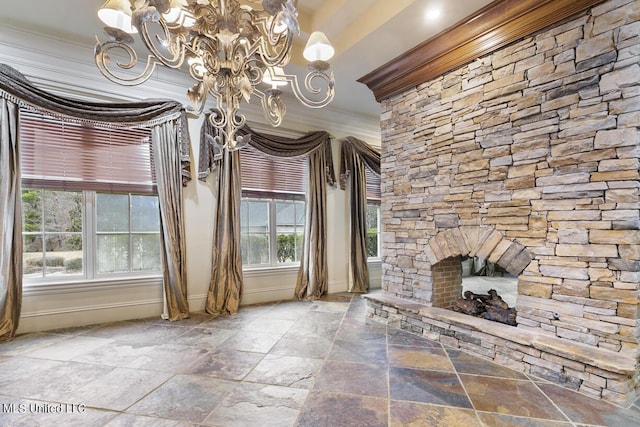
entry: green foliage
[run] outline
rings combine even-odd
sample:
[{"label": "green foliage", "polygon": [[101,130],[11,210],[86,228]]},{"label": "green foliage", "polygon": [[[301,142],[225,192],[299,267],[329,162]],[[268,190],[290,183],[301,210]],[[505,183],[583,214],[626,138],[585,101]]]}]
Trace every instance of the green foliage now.
[{"label": "green foliage", "polygon": [[[63,257],[58,257],[53,256],[45,258],[45,262],[47,267],[63,267],[65,262]],[[26,266],[29,268],[42,268],[43,264],[42,258],[35,258],[26,260]]]},{"label": "green foliage", "polygon": [[370,257],[379,257],[378,250],[378,229],[369,229],[367,232],[366,244],[367,256]]},{"label": "green foliage", "polygon": [[296,260],[296,235],[292,234],[279,234],[277,237],[277,256],[278,262],[284,263],[285,262],[292,262]]},{"label": "green foliage", "polygon": [[65,271],[68,272],[78,272],[82,271],[83,266],[83,262],[82,258],[73,258],[75,259],[71,259],[64,262]]},{"label": "green foliage", "polygon": [[41,201],[41,190],[27,190],[22,191],[22,205],[24,216],[24,225],[23,223],[24,230],[28,232],[33,231],[40,231],[42,222]]}]

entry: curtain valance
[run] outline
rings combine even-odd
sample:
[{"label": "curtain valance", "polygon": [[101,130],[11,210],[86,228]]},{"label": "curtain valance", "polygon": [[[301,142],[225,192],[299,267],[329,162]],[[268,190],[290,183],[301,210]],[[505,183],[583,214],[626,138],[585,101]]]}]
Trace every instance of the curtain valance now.
[{"label": "curtain valance", "polygon": [[340,188],[345,190],[348,178],[352,173],[354,167],[353,163],[354,155],[358,156],[372,172],[379,176],[381,172],[381,156],[380,151],[365,142],[354,137],[346,137],[341,140],[341,158],[340,181]]},{"label": "curtain valance", "polygon": [[[326,161],[325,182],[332,186],[336,186],[335,172],[331,152],[331,136],[325,131],[316,131],[310,132],[298,138],[290,138],[258,133],[246,125],[237,133],[241,136],[251,135],[249,143],[252,147],[268,155],[276,157],[294,157],[307,156],[318,150],[324,150]],[[211,171],[216,161],[221,158],[222,151],[214,140],[217,130],[210,124],[209,120],[205,120],[201,131],[199,171],[199,179],[205,179]]]},{"label": "curtain valance", "polygon": [[29,108],[53,116],[63,116],[82,122],[97,124],[127,127],[152,127],[175,119],[178,126],[183,185],[191,179],[190,169],[189,142],[190,144],[186,113],[183,105],[175,101],[159,100],[148,100],[136,102],[117,103],[105,102],[90,102],[59,96],[36,87],[23,75],[13,68],[5,64],[0,64],[0,96],[23,107]]}]

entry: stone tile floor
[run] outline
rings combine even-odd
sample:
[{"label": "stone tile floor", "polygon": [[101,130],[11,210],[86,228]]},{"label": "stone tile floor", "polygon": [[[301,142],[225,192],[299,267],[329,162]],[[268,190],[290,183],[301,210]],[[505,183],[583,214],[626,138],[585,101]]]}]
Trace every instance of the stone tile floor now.
[{"label": "stone tile floor", "polygon": [[171,323],[156,319],[119,322],[23,335],[0,345],[0,426],[350,426],[601,426],[640,426],[640,401],[625,409],[586,397],[547,382],[477,358],[460,351],[365,319],[366,303],[359,295],[335,294],[315,302],[290,301],[242,308],[237,316],[214,319],[201,312],[182,322]]}]

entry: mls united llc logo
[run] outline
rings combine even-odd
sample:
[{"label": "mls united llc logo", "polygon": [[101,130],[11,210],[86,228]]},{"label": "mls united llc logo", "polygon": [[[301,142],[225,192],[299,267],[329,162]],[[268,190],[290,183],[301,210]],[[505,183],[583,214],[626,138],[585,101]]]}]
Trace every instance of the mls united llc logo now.
[{"label": "mls united llc logo", "polygon": [[62,403],[58,404],[44,403],[2,403],[0,407],[2,413],[16,413],[20,414],[33,413],[56,413],[60,414],[79,413],[85,412],[85,404],[78,404]]}]

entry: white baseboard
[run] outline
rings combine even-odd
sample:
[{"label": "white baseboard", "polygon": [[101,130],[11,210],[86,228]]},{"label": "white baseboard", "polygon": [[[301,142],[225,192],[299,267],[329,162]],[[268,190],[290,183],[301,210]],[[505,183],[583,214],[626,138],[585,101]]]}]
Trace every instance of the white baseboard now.
[{"label": "white baseboard", "polygon": [[44,310],[22,313],[17,334],[25,333],[101,323],[152,317],[157,316],[159,319],[163,308],[163,303],[161,299],[146,300],[112,304],[91,305],[67,308],[56,310]]}]

